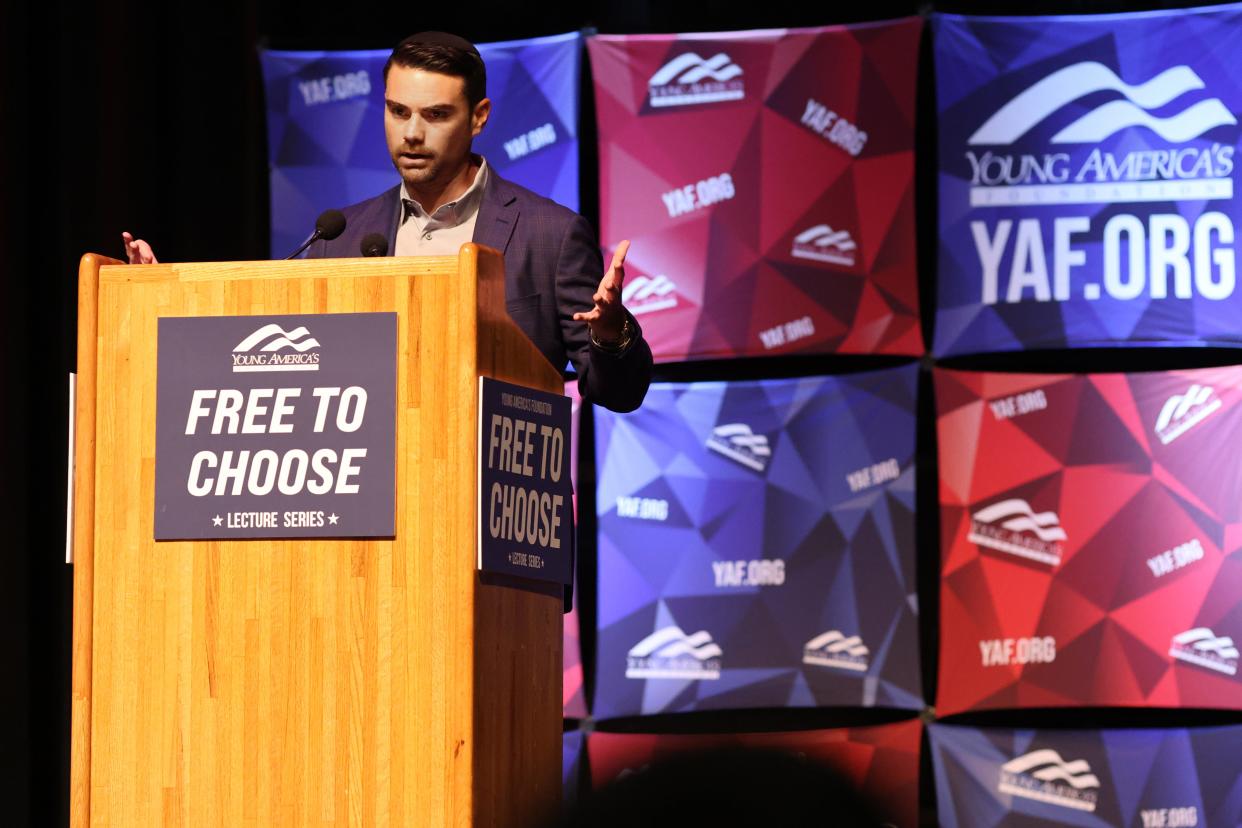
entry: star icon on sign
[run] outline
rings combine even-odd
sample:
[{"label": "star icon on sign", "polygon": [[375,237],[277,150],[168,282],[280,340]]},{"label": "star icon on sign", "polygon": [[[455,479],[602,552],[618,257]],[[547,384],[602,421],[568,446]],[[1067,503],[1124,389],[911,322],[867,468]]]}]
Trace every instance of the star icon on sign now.
[{"label": "star icon on sign", "polygon": [[212,518],[213,527],[214,526],[218,527],[222,525],[223,520],[221,516],[217,515]]},{"label": "star icon on sign", "polygon": [[339,520],[339,516],[333,513],[328,516],[330,525],[337,525]]}]

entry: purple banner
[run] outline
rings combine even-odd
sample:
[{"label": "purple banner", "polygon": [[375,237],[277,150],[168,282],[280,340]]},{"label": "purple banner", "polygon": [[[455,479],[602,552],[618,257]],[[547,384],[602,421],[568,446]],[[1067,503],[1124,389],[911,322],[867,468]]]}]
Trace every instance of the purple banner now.
[{"label": "purple banner", "polygon": [[[383,69],[390,49],[334,52],[259,51],[266,96],[271,202],[271,249],[273,257],[288,255],[314,227],[315,218],[322,210],[350,205],[400,183],[386,150],[383,131],[384,91]],[[494,104],[488,124],[472,145],[500,175],[570,208],[578,209],[578,92],[582,37],[575,32],[527,40],[477,44],[487,69],[488,93]]]},{"label": "purple banner", "polygon": [[567,808],[577,802],[581,784],[581,762],[583,754],[584,740],[584,734],[580,731],[575,730],[563,732],[562,771],[562,805]]},{"label": "purple banner", "polygon": [[933,15],[939,121],[939,267],[934,352],[938,355],[1060,347],[1177,344],[1242,346],[1242,296],[1236,288],[1235,228],[1242,214],[1234,193],[1242,91],[1235,56],[1242,45],[1242,5],[1097,16],[987,18]]},{"label": "purple banner", "polygon": [[914,545],[916,365],[840,376],[728,383],[654,384],[641,410],[625,415],[596,410],[599,542],[596,678],[592,711],[599,718],[711,709],[848,705],[921,708]]},{"label": "purple banner", "polygon": [[1190,828],[1194,826],[1236,826],[1242,824],[1242,727],[1148,730],[1016,730],[931,724],[928,729],[935,772],[939,822],[945,828],[1028,826],[1034,825],[1135,826],[1142,828]]}]

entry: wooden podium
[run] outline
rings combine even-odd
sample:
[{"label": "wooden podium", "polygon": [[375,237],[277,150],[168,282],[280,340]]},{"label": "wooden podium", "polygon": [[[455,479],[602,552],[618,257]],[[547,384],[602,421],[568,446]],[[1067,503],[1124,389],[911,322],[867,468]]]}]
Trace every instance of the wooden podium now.
[{"label": "wooden podium", "polygon": [[[74,556],[71,824],[90,826],[523,826],[554,814],[560,800],[562,598],[559,590],[542,592],[483,583],[475,570],[478,376],[484,375],[562,394],[562,379],[505,312],[503,262],[496,251],[470,244],[454,257],[128,266],[93,254],[83,257],[80,270]],[[396,505],[395,540],[153,541],[157,317],[394,311],[398,314]]]}]

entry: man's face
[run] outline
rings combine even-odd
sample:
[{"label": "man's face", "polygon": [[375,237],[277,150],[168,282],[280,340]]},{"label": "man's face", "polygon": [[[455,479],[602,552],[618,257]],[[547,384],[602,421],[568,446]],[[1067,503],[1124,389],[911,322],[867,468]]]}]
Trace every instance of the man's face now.
[{"label": "man's face", "polygon": [[490,100],[484,99],[471,110],[466,97],[463,78],[395,65],[390,68],[385,89],[385,133],[390,155],[394,164],[411,192],[423,192],[444,189],[469,162],[472,139],[482,130],[490,111]]}]

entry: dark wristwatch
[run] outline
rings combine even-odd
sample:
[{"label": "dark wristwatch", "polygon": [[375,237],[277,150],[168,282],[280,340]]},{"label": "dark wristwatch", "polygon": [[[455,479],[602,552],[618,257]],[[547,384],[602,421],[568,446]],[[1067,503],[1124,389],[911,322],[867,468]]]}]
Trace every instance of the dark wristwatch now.
[{"label": "dark wristwatch", "polygon": [[620,338],[614,341],[603,341],[597,338],[593,330],[588,326],[591,344],[595,347],[606,353],[617,355],[624,353],[629,347],[635,337],[635,328],[627,314],[623,327]]}]

